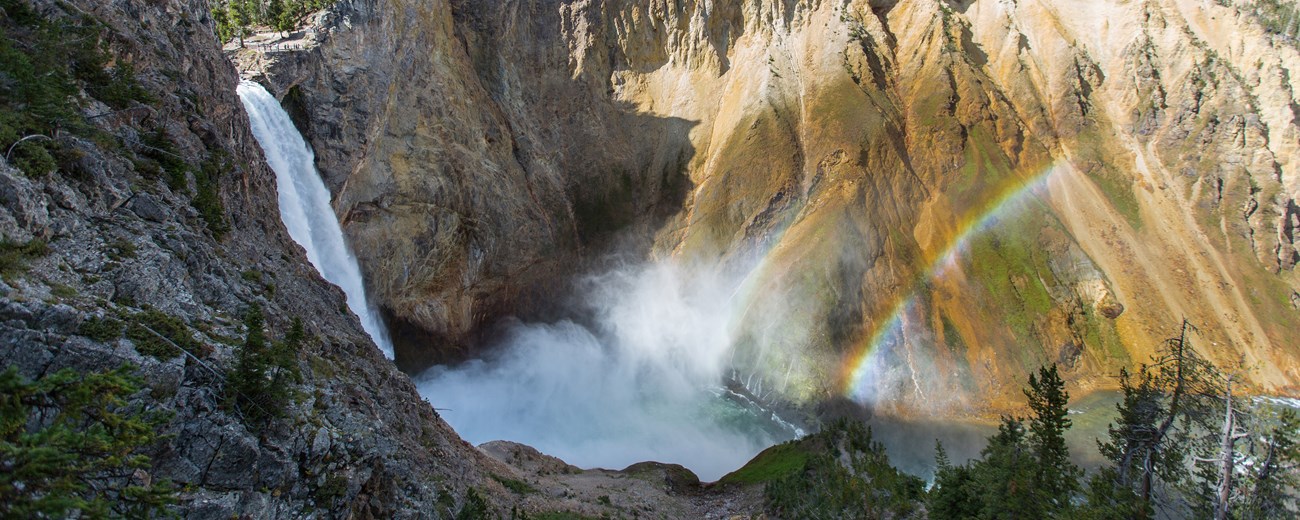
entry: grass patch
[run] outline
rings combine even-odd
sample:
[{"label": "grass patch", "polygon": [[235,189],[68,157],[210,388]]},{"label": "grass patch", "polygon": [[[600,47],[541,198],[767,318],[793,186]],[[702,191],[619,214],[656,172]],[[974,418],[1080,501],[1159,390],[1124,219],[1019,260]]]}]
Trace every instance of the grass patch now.
[{"label": "grass patch", "polygon": [[741,468],[724,476],[718,482],[722,484],[748,484],[763,483],[796,474],[802,471],[807,462],[809,454],[802,440],[797,440],[775,445],[763,451]]},{"label": "grass patch", "polygon": [[1135,231],[1143,227],[1138,202],[1133,192],[1131,182],[1125,179],[1120,178],[1119,174],[1107,169],[1089,176],[1103,193],[1116,211],[1125,219]]},{"label": "grass patch", "polygon": [[134,259],[137,255],[137,247],[131,242],[124,239],[118,239],[109,244],[110,250],[108,254],[109,260],[118,261],[129,259]]},{"label": "grass patch", "polygon": [[8,278],[25,272],[29,261],[43,257],[49,254],[49,249],[46,241],[35,239],[24,243],[20,243],[7,240],[0,240],[0,276]]},{"label": "grass patch", "polygon": [[982,124],[969,127],[963,152],[964,162],[950,188],[954,205],[960,213],[970,212],[991,195],[996,196],[998,187],[1009,182],[1008,175],[1013,169],[1003,152]]},{"label": "grass patch", "polygon": [[524,495],[536,492],[536,489],[525,481],[503,477],[492,473],[491,478],[501,484],[508,489],[518,494]]},{"label": "grass patch", "polygon": [[56,297],[63,299],[68,299],[75,298],[78,294],[77,290],[71,286],[55,282],[49,282],[49,286],[51,290],[51,294]]}]

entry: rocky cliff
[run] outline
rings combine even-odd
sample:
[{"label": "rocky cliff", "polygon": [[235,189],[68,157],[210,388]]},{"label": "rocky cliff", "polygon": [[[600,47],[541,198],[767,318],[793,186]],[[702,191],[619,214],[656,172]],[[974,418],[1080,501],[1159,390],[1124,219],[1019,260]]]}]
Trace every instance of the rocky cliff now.
[{"label": "rocky cliff", "polygon": [[1059,362],[1078,389],[1109,387],[1116,369],[1141,363],[1184,316],[1200,327],[1199,347],[1218,362],[1241,366],[1259,391],[1296,393],[1300,357],[1289,332],[1300,323],[1295,237],[1299,183],[1293,70],[1300,62],[1293,38],[1262,26],[1264,3],[1234,2],[852,1],[697,2],[544,0],[524,2],[350,0],[325,15],[307,51],[243,55],[245,73],[260,77],[297,110],[374,293],[398,330],[399,363],[411,368],[473,354],[474,334],[503,314],[542,313],[556,302],[564,280],[612,249],[753,270],[735,364],[800,403],[845,395],[905,412],[969,410],[1018,394],[1020,376],[1041,363]]},{"label": "rocky cliff", "polygon": [[[175,511],[189,518],[413,517],[450,516],[464,507],[468,490],[477,486],[484,497],[509,494],[487,474],[511,472],[459,439],[372,343],[346,309],[341,291],[320,279],[281,225],[276,205],[276,187],[235,92],[238,77],[214,37],[207,2],[44,1],[2,3],[7,75],[19,62],[13,49],[50,60],[61,49],[38,37],[49,27],[92,37],[64,41],[104,51],[113,70],[139,87],[130,101],[111,108],[102,85],[87,80],[67,103],[69,124],[54,128],[42,144],[58,161],[45,170],[20,149],[0,162],[0,251],[4,258],[0,296],[0,367],[16,366],[21,376],[35,379],[65,367],[88,373],[134,364],[146,387],[131,404],[166,414],[160,444],[147,447],[151,463],[130,477],[133,483],[170,480],[177,491]],[[281,339],[295,317],[303,321],[308,337],[292,361],[303,378],[292,386],[286,415],[266,423],[251,421],[230,404],[229,374],[246,331],[239,317],[251,306],[262,307],[271,339]],[[6,97],[30,77],[6,76]],[[8,125],[26,112],[6,114]],[[167,348],[169,341],[188,351]]]}]

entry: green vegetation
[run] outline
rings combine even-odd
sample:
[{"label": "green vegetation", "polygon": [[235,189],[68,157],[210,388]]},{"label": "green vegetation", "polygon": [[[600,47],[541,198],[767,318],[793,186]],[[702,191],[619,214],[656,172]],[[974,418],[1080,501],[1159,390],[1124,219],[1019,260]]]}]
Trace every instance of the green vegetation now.
[{"label": "green vegetation", "polygon": [[723,478],[724,483],[752,483],[765,482],[764,495],[767,509],[775,515],[784,518],[858,518],[905,517],[917,511],[924,492],[924,481],[900,472],[890,465],[883,446],[873,440],[871,430],[859,422],[841,420],[833,423],[819,433],[769,449],[743,468]]},{"label": "green vegetation", "polygon": [[6,239],[0,239],[0,276],[10,278],[26,271],[28,261],[46,256],[50,252],[47,243],[39,238],[23,243],[12,242]]},{"label": "green vegetation", "polygon": [[282,416],[293,395],[290,385],[301,378],[297,368],[297,355],[306,341],[306,334],[301,320],[295,319],[289,331],[280,342],[270,343],[264,329],[265,320],[261,309],[255,306],[247,311],[244,318],[247,334],[243,345],[237,353],[235,366],[228,378],[228,402],[252,423],[262,423]]},{"label": "green vegetation", "polygon": [[142,311],[128,316],[124,334],[134,345],[139,353],[161,359],[170,359],[182,354],[177,347],[197,356],[205,355],[207,347],[193,338],[193,333],[188,325],[181,319],[150,307],[146,306]]},{"label": "green vegetation", "polygon": [[803,446],[801,440],[796,440],[773,446],[760,453],[743,467],[722,477],[719,482],[724,483],[746,484],[765,483],[784,477],[796,474],[802,470],[806,464],[809,455]]},{"label": "green vegetation", "polygon": [[108,342],[121,338],[123,334],[124,324],[122,321],[109,317],[92,317],[83,321],[78,328],[78,334],[99,342]]},{"label": "green vegetation", "polygon": [[1013,167],[989,130],[983,123],[967,127],[968,132],[963,149],[963,163],[954,182],[949,189],[955,206],[963,213],[971,213],[981,205],[990,194],[997,196],[999,187],[1015,180],[1009,179]]},{"label": "green vegetation", "polygon": [[88,101],[83,95],[96,99],[115,109],[123,109],[136,102],[147,103],[154,101],[136,81],[134,68],[129,61],[118,59],[111,68],[108,50],[109,32],[100,22],[78,11],[65,17],[49,17],[36,12],[23,0],[0,0],[0,9],[6,14],[0,18],[0,76],[6,79],[0,83],[0,153],[5,153],[12,164],[30,176],[46,175],[58,168],[60,156],[65,156],[61,142],[64,133],[94,138],[101,137],[80,112],[80,107]]},{"label": "green vegetation", "polygon": [[108,256],[110,260],[117,261],[128,259],[134,259],[137,254],[137,247],[131,242],[124,239],[117,239],[109,245],[110,249]]},{"label": "green vegetation", "polygon": [[128,365],[109,372],[80,374],[67,368],[33,381],[23,378],[13,366],[0,374],[0,518],[90,518],[121,517],[140,518],[164,514],[164,507],[174,501],[171,483],[139,478],[137,472],[150,468],[150,459],[141,452],[157,440],[156,432],[166,420],[162,416],[128,405],[127,398],[139,390],[140,382]]},{"label": "green vegetation", "polygon": [[348,482],[347,478],[340,474],[333,474],[326,477],[325,481],[315,490],[314,495],[317,500],[323,503],[329,504],[346,493]]},{"label": "green vegetation", "polygon": [[[1091,478],[1085,514],[1091,518],[1118,518],[1112,511],[1125,511],[1129,518],[1153,518],[1157,516],[1190,516],[1208,518],[1279,518],[1296,516],[1299,479],[1300,451],[1296,447],[1298,423],[1295,412],[1233,394],[1234,371],[1223,369],[1200,357],[1191,343],[1192,326],[1184,320],[1180,334],[1166,341],[1152,362],[1133,374],[1121,373],[1122,400],[1117,406],[1118,420],[1108,428],[1108,439],[1098,442],[1102,453],[1112,464]],[[1173,503],[1158,499],[1159,490],[1178,494],[1186,503]]]},{"label": "green vegetation", "polygon": [[143,149],[136,164],[138,170],[147,177],[162,178],[173,191],[181,191],[185,189],[187,177],[191,167],[180,154],[180,150],[173,140],[168,136],[165,130],[158,129],[150,132],[142,133],[139,145]]},{"label": "green vegetation", "polygon": [[1118,419],[1108,427],[1108,439],[1097,441],[1101,452],[1110,462],[1081,485],[1082,472],[1070,463],[1063,436],[1071,426],[1066,407],[1068,396],[1055,367],[1041,368],[1025,391],[1031,412],[1028,418],[1005,417],[979,458],[963,465],[951,466],[941,445],[936,447],[937,476],[927,500],[930,518],[1014,518],[1149,519],[1159,517],[1231,518],[1258,519],[1296,516],[1300,460],[1297,429],[1300,419],[1294,411],[1232,394],[1233,373],[1219,368],[1196,354],[1188,334],[1195,330],[1185,322],[1179,335],[1166,341],[1155,358],[1135,374],[1120,373],[1124,399],[1117,405]]},{"label": "green vegetation", "polygon": [[932,518],[1059,518],[1069,510],[1081,471],[1069,461],[1064,434],[1071,424],[1067,416],[1068,393],[1064,392],[1064,384],[1054,365],[1031,376],[1026,394],[1032,414],[1028,419],[1004,417],[996,434],[990,438],[980,458],[960,466],[951,466],[941,445],[936,446],[937,479],[928,496],[928,508]]},{"label": "green vegetation", "polygon": [[508,489],[518,494],[524,495],[536,492],[536,489],[525,481],[503,477],[492,473],[491,478],[501,484]]},{"label": "green vegetation", "polygon": [[[106,151],[120,148],[118,138],[94,127],[82,110],[94,99],[117,111],[157,102],[137,81],[134,66],[127,57],[110,53],[109,43],[115,37],[104,24],[78,10],[68,10],[56,17],[35,12],[26,0],[0,0],[0,79],[0,148],[0,153],[28,176],[39,177],[61,169],[84,178],[86,173],[78,166],[85,152],[70,143],[68,136],[84,137]],[[150,130],[139,129],[140,138],[133,145],[137,153],[131,158],[137,172],[147,178],[163,180],[173,191],[185,191],[189,175],[193,174],[195,190],[191,201],[218,240],[228,229],[217,181],[231,167],[221,154],[213,153],[198,170],[186,161],[172,137],[161,127]]]},{"label": "green vegetation", "polygon": [[238,38],[243,45],[243,38],[251,34],[253,26],[262,26],[283,32],[290,31],[298,27],[305,16],[331,5],[334,1],[328,0],[212,0],[212,13],[217,26],[217,35],[223,43]]},{"label": "green vegetation", "polygon": [[457,520],[487,520],[494,517],[486,501],[474,488],[470,488],[466,495],[465,500],[455,518]]},{"label": "green vegetation", "polygon": [[1138,230],[1143,226],[1138,202],[1133,192],[1132,181],[1122,177],[1116,172],[1104,169],[1090,176],[1093,181],[1111,203],[1113,208],[1126,220],[1133,229]]},{"label": "green vegetation", "polygon": [[219,240],[230,230],[229,224],[226,219],[224,206],[220,197],[218,180],[223,174],[231,169],[230,165],[224,154],[215,153],[202,163],[200,169],[194,172],[195,187],[196,191],[191,201],[192,205],[199,213],[204,220],[210,232]]},{"label": "green vegetation", "polygon": [[1019,341],[1031,342],[1034,320],[1052,310],[1052,299],[1042,281],[1053,277],[1047,263],[1047,255],[1041,254],[1040,237],[1043,223],[1053,221],[1048,210],[1036,202],[1028,202],[1033,205],[1020,216],[1005,219],[987,232],[976,234],[970,241],[969,269],[981,287],[987,290],[994,307],[1004,314],[1008,325]]},{"label": "green vegetation", "polygon": [[62,299],[68,299],[75,298],[78,294],[77,290],[73,287],[63,284],[55,282],[49,282],[48,285],[50,288],[51,294],[56,297]]},{"label": "green vegetation", "polygon": [[1300,27],[1300,6],[1293,2],[1285,0],[1256,0],[1243,6],[1243,10],[1252,15],[1266,32],[1282,36],[1287,39],[1294,45],[1300,45],[1296,40],[1297,32]]},{"label": "green vegetation", "polygon": [[1116,155],[1129,152],[1118,152],[1112,149],[1115,137],[1111,135],[1102,135],[1095,125],[1089,125],[1081,129],[1081,133],[1077,137],[1077,147],[1073,162],[1081,171],[1085,172],[1110,203],[1113,209],[1122,216],[1134,230],[1139,230],[1143,225],[1138,201],[1134,191],[1134,180],[1130,175],[1115,169],[1113,165],[1117,162]]}]

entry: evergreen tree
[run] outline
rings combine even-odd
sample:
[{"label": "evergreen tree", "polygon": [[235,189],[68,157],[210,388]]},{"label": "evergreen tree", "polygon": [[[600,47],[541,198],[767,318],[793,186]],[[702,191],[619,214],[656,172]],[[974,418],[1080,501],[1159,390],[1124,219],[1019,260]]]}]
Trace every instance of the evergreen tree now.
[{"label": "evergreen tree", "polygon": [[830,424],[822,432],[798,442],[808,451],[800,469],[766,483],[764,495],[767,508],[773,515],[783,518],[818,519],[865,518],[906,518],[913,514],[924,493],[924,482],[891,466],[882,444],[873,440],[871,429],[857,421],[839,420]]},{"label": "evergreen tree", "polygon": [[1152,364],[1143,366],[1134,376],[1123,370],[1119,376],[1124,399],[1117,405],[1118,419],[1108,427],[1108,440],[1099,443],[1100,452],[1111,461],[1116,481],[1112,489],[1131,488],[1141,503],[1140,507],[1149,513],[1154,511],[1154,486],[1159,483],[1169,484],[1171,488],[1183,486],[1192,476],[1184,455],[1191,447],[1193,431],[1211,429],[1214,389],[1213,366],[1196,354],[1188,335],[1196,329],[1184,319],[1179,335],[1165,341]]},{"label": "evergreen tree", "polygon": [[1132,487],[1120,485],[1115,468],[1107,467],[1098,471],[1089,481],[1085,504],[1076,511],[1075,517],[1081,520],[1143,520],[1150,519],[1153,513],[1149,503],[1141,499],[1134,491]]},{"label": "evergreen tree", "polygon": [[244,39],[250,32],[250,28],[254,20],[253,3],[249,0],[232,0],[227,6],[228,13],[226,18],[228,20],[233,33],[238,38],[241,49],[245,44]]},{"label": "evergreen tree", "polygon": [[985,519],[1039,519],[1047,517],[1046,501],[1041,491],[1035,488],[1038,464],[1027,438],[1027,433],[1022,420],[1012,417],[1004,417],[999,427],[998,433],[989,438],[987,446],[981,452],[981,459],[975,462],[971,469],[977,495],[983,502],[978,518]]},{"label": "evergreen tree", "polygon": [[1069,509],[1072,498],[1078,490],[1078,480],[1083,472],[1069,460],[1069,453],[1064,434],[1072,426],[1067,407],[1069,396],[1055,364],[1049,367],[1041,367],[1037,376],[1031,374],[1028,388],[1024,390],[1032,414],[1029,419],[1030,441],[1037,463],[1034,485],[1036,492],[1044,501],[1043,508],[1048,514],[1058,515]]},{"label": "evergreen tree", "polygon": [[[1267,405],[1242,398],[1232,392],[1233,375],[1196,354],[1188,335],[1196,329],[1184,320],[1179,335],[1166,341],[1151,364],[1143,366],[1135,375],[1121,370],[1122,401],[1117,405],[1118,419],[1108,427],[1108,439],[1098,442],[1101,453],[1112,462],[1092,477],[1087,495],[1087,503],[1080,513],[1081,518],[1153,518],[1158,509],[1164,516],[1191,516],[1209,518],[1283,518],[1295,514],[1296,458],[1293,438],[1297,421],[1270,412]],[[1157,502],[1156,486],[1173,499]]]},{"label": "evergreen tree", "polygon": [[936,472],[934,484],[927,495],[927,509],[931,518],[942,519],[962,519],[979,517],[983,505],[975,487],[971,468],[966,465],[952,466],[941,443],[936,440]]},{"label": "evergreen tree", "polygon": [[1295,410],[1288,408],[1270,409],[1276,413],[1276,417],[1270,417],[1274,422],[1260,438],[1253,451],[1257,464],[1248,470],[1248,491],[1238,517],[1259,520],[1300,516],[1297,509],[1297,491],[1300,487],[1300,417]]},{"label": "evergreen tree", "polygon": [[962,466],[951,466],[942,445],[936,444],[936,479],[928,498],[929,513],[934,518],[968,519],[1055,518],[1072,516],[1072,498],[1078,493],[1081,472],[1070,460],[1064,434],[1071,426],[1067,406],[1069,396],[1056,366],[1042,368],[1029,378],[1029,386],[1024,390],[1031,412],[1027,427],[1024,419],[1004,417],[996,434],[990,438],[979,459]]},{"label": "evergreen tree", "polygon": [[282,416],[291,396],[290,383],[297,380],[298,374],[294,367],[296,354],[305,338],[301,321],[295,319],[290,331],[283,341],[273,345],[269,343],[264,330],[264,316],[259,307],[253,306],[245,313],[246,340],[238,352],[235,366],[229,378],[231,392],[228,397],[246,418],[254,422],[262,422]]},{"label": "evergreen tree", "polygon": [[80,374],[67,368],[33,381],[24,378],[12,367],[0,374],[0,518],[61,518],[146,517],[162,513],[174,497],[170,482],[153,480],[143,471],[150,467],[150,458],[142,453],[157,440],[156,432],[166,420],[162,415],[143,411],[128,404],[127,398],[138,391],[140,382],[128,365],[109,372]]}]

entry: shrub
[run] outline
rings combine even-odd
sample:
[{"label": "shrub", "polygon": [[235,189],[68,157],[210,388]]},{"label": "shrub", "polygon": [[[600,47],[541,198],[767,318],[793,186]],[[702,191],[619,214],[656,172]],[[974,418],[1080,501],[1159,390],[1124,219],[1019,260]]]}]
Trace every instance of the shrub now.
[{"label": "shrub", "polygon": [[160,359],[169,359],[181,354],[175,347],[179,347],[197,356],[206,355],[206,347],[194,339],[192,331],[183,320],[147,306],[143,311],[130,316],[125,333],[126,337],[132,340],[137,352]]},{"label": "shrub", "polygon": [[78,328],[78,334],[99,342],[106,342],[118,339],[122,337],[124,324],[120,321],[109,317],[92,317],[83,321]]},{"label": "shrub", "polygon": [[196,192],[192,200],[192,205],[200,213],[208,228],[219,241],[230,229],[225,217],[225,209],[219,193],[219,179],[230,167],[223,154],[213,154],[195,174],[195,180]]},{"label": "shrub", "polygon": [[525,481],[504,477],[494,474],[490,474],[491,478],[501,484],[508,489],[518,494],[524,495],[536,492],[536,489]]},{"label": "shrub", "polygon": [[466,495],[465,500],[459,511],[455,516],[456,520],[485,520],[493,517],[485,499],[474,489],[470,488]]},{"label": "shrub", "polygon": [[159,174],[163,174],[166,184],[174,191],[183,191],[186,186],[187,175],[190,170],[190,166],[180,154],[180,150],[164,130],[159,129],[154,131],[143,134],[141,140],[142,155],[158,167],[154,168],[146,167],[144,173],[155,176]]}]

